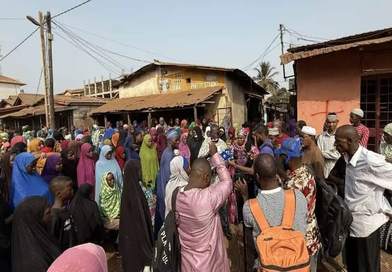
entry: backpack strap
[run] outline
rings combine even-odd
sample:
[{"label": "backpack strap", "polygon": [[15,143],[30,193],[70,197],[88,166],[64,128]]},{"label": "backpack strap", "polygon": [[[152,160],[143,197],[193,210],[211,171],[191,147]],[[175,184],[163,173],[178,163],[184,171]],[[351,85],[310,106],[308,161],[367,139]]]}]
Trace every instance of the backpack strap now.
[{"label": "backpack strap", "polygon": [[252,214],[256,221],[259,227],[261,232],[263,232],[266,228],[267,230],[270,226],[264,215],[263,211],[257,199],[250,199],[249,202],[250,209]]},{"label": "backpack strap", "polygon": [[178,187],[173,191],[172,196],[171,202],[172,206],[172,210],[175,214],[176,208],[176,201],[178,193],[181,187]]},{"label": "backpack strap", "polygon": [[283,217],[281,225],[285,227],[291,228],[293,227],[296,209],[296,200],[294,190],[289,189],[291,190],[285,190],[284,205]]}]

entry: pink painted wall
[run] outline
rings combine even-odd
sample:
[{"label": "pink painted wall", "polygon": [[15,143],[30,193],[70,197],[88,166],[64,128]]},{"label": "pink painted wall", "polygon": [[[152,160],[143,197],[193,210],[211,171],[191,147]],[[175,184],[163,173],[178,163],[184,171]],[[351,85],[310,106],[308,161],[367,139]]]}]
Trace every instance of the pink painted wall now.
[{"label": "pink painted wall", "polygon": [[339,125],[345,124],[349,123],[349,114],[352,108],[359,107],[360,103],[361,65],[360,58],[357,50],[349,50],[300,60],[296,62],[297,91],[297,104],[298,120],[305,120],[308,124],[316,129],[318,134],[322,132],[322,128],[326,117],[327,112],[338,112],[339,121]]}]

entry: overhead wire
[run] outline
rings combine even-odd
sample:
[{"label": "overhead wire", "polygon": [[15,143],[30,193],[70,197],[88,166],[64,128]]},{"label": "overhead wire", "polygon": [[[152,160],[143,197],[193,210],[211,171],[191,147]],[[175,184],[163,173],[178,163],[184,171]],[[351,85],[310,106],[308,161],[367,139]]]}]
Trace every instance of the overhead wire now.
[{"label": "overhead wire", "polygon": [[96,49],[104,51],[109,53],[115,55],[132,60],[138,62],[147,63],[151,63],[151,61],[133,57],[122,54],[105,48],[101,46],[95,44],[85,39],[73,32],[68,28],[62,24],[56,21],[54,23],[58,26],[65,30],[68,33],[73,36],[78,38],[78,39],[83,41],[84,43],[88,44],[92,47],[96,48]]},{"label": "overhead wire", "polygon": [[113,70],[112,67],[107,67],[107,65],[95,56],[92,54],[78,43],[71,39],[70,41],[68,38],[66,38],[58,32],[56,31],[54,31],[56,34],[58,36],[75,47],[84,52],[92,58],[107,71],[117,75],[119,76],[122,74],[117,71]]},{"label": "overhead wire", "polygon": [[178,59],[171,57],[169,57],[158,52],[146,49],[141,48],[132,44],[121,42],[90,31],[77,27],[69,25],[70,24],[61,23],[62,25],[79,31],[85,34],[91,35],[103,40],[112,42],[113,43],[126,47],[132,48],[139,51],[150,55],[154,57],[160,56],[170,60],[179,61]]},{"label": "overhead wire", "polygon": [[65,29],[55,22],[52,23],[57,26],[62,32],[70,38],[77,42],[82,46],[83,46],[88,50],[92,51],[93,53],[97,55],[101,58],[107,61],[113,65],[115,67],[120,69],[121,70],[126,70],[124,66],[120,63],[114,59],[104,53],[100,52],[95,46],[82,38],[69,31]]},{"label": "overhead wire", "polygon": [[42,79],[44,68],[43,66],[42,66],[38,82],[36,91],[36,95],[38,94],[40,87]]},{"label": "overhead wire", "polygon": [[250,69],[256,63],[265,57],[265,56],[268,51],[279,37],[280,33],[277,33],[269,44],[265,49],[261,55],[259,56],[253,61],[242,69],[242,70],[246,71]]},{"label": "overhead wire", "polygon": [[[2,61],[10,55],[22,45],[30,38],[35,34],[40,27],[37,27],[35,30],[28,35],[20,42],[13,48],[3,56],[0,58],[0,62]],[[57,14],[51,17],[54,18],[58,17],[75,9],[86,4],[93,0],[87,0],[77,5]],[[2,18],[7,20],[11,19],[14,19],[19,20],[19,18],[14,18],[11,17],[7,18]]]}]

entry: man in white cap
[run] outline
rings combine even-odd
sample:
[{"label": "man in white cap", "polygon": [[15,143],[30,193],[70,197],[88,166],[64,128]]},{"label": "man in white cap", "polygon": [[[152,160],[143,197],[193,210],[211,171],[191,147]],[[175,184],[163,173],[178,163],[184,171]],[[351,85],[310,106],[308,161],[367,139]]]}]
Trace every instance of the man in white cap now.
[{"label": "man in white cap", "polygon": [[302,158],[303,163],[311,167],[313,171],[315,177],[319,179],[324,179],[324,159],[322,154],[315,141],[316,131],[313,127],[308,126],[304,126],[301,131],[301,135],[303,150],[303,160]]},{"label": "man in white cap", "polygon": [[325,161],[324,170],[324,178],[328,178],[330,172],[341,155],[336,149],[335,144],[335,133],[337,128],[338,120],[336,113],[332,112],[328,114],[325,123],[326,130],[319,136],[317,140],[317,144],[323,156]]},{"label": "man in white cap", "polygon": [[279,148],[280,148],[280,146],[277,141],[277,137],[279,136],[279,129],[276,127],[272,127],[274,128],[268,128],[268,136],[274,146],[274,147]]},{"label": "man in white cap", "polygon": [[367,148],[369,136],[369,129],[361,123],[363,117],[364,117],[364,111],[358,108],[356,108],[351,111],[350,116],[350,122],[355,128],[360,137],[359,144],[364,147]]}]

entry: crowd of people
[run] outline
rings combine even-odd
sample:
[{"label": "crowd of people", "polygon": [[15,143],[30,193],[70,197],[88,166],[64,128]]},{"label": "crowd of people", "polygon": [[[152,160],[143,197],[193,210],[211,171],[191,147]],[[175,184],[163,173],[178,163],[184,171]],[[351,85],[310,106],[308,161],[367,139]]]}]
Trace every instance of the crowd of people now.
[{"label": "crowd of people", "polygon": [[[206,118],[193,122],[176,119],[167,123],[164,118],[152,121],[151,128],[145,122],[128,124],[108,122],[105,127],[94,126],[90,129],[42,129],[36,132],[25,126],[20,132],[0,131],[1,158],[0,189],[0,271],[24,272],[29,271],[108,271],[104,245],[113,244],[121,256],[123,271],[128,272],[152,271],[155,264],[154,256],[158,235],[169,212],[174,212],[180,246],[178,271],[230,271],[232,265],[228,253],[228,242],[234,238],[244,240],[245,271],[260,271],[264,269],[279,268],[283,271],[317,271],[317,266],[325,256],[325,246],[316,212],[318,183],[326,181],[346,203],[352,215],[352,221],[342,255],[348,272],[380,271],[380,246],[390,250],[392,245],[392,227],[389,221],[392,211],[387,190],[392,190],[392,124],[386,125],[379,155],[368,150],[369,129],[361,123],[364,113],[359,109],[353,109],[350,115],[351,125],[338,126],[339,120],[337,113],[328,113],[323,130],[320,134],[303,120],[286,122],[279,119],[266,123],[260,120],[237,126],[219,126]],[[232,225],[240,231],[234,233]]]}]

